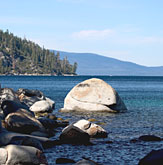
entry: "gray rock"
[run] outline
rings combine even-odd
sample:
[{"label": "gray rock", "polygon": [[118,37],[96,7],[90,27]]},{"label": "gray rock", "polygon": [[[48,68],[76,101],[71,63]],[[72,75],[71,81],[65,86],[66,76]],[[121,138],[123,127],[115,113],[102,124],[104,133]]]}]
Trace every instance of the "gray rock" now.
[{"label": "gray rock", "polygon": [[18,94],[19,95],[24,94],[26,96],[31,97],[35,96],[40,98],[44,98],[44,96],[42,92],[38,90],[32,90],[20,88],[20,90],[19,88],[17,92]]},{"label": "gray rock", "polygon": [[13,144],[22,145],[23,141],[27,140],[25,139],[30,139],[35,141],[35,140],[40,142],[42,144],[43,148],[48,148],[53,146],[54,144],[55,146],[55,141],[51,139],[45,137],[41,137],[29,135],[17,133],[11,132],[2,132],[0,135],[0,146],[5,146],[9,144]]},{"label": "gray rock", "polygon": [[102,80],[94,78],[93,79],[89,79],[82,82],[77,85],[69,92],[64,101],[64,108],[63,108],[59,111],[63,112],[80,111],[87,112],[91,111],[108,112],[122,112],[127,110],[126,106],[125,105],[116,91],[108,84]]},{"label": "gray rock", "polygon": [[45,97],[45,100],[50,104],[51,108],[51,109],[55,109],[55,101],[54,101],[47,97]]},{"label": "gray rock", "polygon": [[163,139],[160,137],[153,135],[143,135],[138,138],[131,139],[130,142],[133,143],[140,142],[141,141],[148,142],[152,141],[150,142],[155,141],[162,141]]},{"label": "gray rock", "polygon": [[17,92],[19,98],[21,102],[22,102],[28,106],[28,107],[32,106],[35,102],[42,100],[45,100],[45,97],[41,91],[37,90],[32,90],[20,88]]},{"label": "gray rock", "polygon": [[66,158],[57,158],[56,160],[56,164],[68,164],[66,163],[71,164],[69,163],[73,164],[71,163],[76,163],[74,160]]},{"label": "gray rock", "polygon": [[32,131],[30,135],[42,137],[49,137],[48,133],[47,132],[39,131],[33,131],[33,133]]},{"label": "gray rock", "polygon": [[1,109],[0,107],[0,120],[3,120],[5,117],[2,110]]},{"label": "gray rock", "polygon": [[11,100],[15,102],[20,103],[20,102],[16,94],[13,89],[9,88],[2,88],[1,90],[0,97],[1,103],[6,100]]},{"label": "gray rock", "polygon": [[40,141],[36,139],[30,137],[26,137],[22,140],[21,145],[30,146],[34,147],[42,151],[44,150],[42,145]]},{"label": "gray rock", "polygon": [[[55,102],[49,98],[45,97],[42,92],[38,90],[34,90],[24,89],[20,88],[17,92],[19,98],[21,102],[22,102],[28,106],[29,107],[33,106],[36,102],[43,101],[45,102],[46,100],[46,108],[45,105],[43,105],[46,110],[44,111],[49,111],[55,108]],[[37,104],[37,110],[34,111],[37,112],[35,111],[40,112],[40,110],[38,110],[38,105],[39,107],[38,102],[34,107],[35,109]],[[41,112],[43,111],[41,108]],[[47,105],[48,102],[48,107]],[[33,110],[33,107],[32,108]]]},{"label": "gray rock", "polygon": [[21,109],[19,109],[15,112],[19,112],[27,115],[33,117],[35,117],[34,113],[25,109],[19,108]]},{"label": "gray rock", "polygon": [[105,138],[107,137],[107,133],[106,130],[105,130],[100,126],[96,124],[90,122],[87,120],[84,119],[80,120],[73,124],[76,128],[77,127],[83,131],[89,134],[90,137],[97,138]]},{"label": "gray rock", "polygon": [[5,165],[5,164],[7,160],[8,154],[6,149],[4,148],[0,148],[0,163],[1,165]]},{"label": "gray rock", "polygon": [[36,112],[51,112],[52,110],[52,108],[48,101],[42,100],[43,101],[38,101],[33,104],[30,108],[31,111]]},{"label": "gray rock", "polygon": [[153,150],[142,159],[139,161],[139,165],[163,165],[163,149],[159,150]]},{"label": "gray rock", "polygon": [[36,97],[37,96],[30,97],[23,95],[25,96],[21,95],[20,98],[21,102],[22,102],[29,107],[31,107],[35,102],[40,101],[40,98]]},{"label": "gray rock", "polygon": [[40,117],[42,118],[38,118],[38,119],[43,126],[47,129],[52,129],[58,126],[56,125],[58,124],[57,121],[51,119],[46,117]]},{"label": "gray rock", "polygon": [[0,122],[0,134],[2,132],[2,128],[1,119]]},{"label": "gray rock", "polygon": [[34,137],[24,136],[13,136],[11,140],[8,144],[18,145],[31,146],[36,148],[42,151],[44,150],[43,147],[43,146],[39,139],[33,138]]},{"label": "gray rock", "polygon": [[28,110],[28,107],[20,103],[10,100],[6,100],[2,102],[1,107],[5,116],[6,116],[11,113],[15,112],[21,108],[24,109]]},{"label": "gray rock", "polygon": [[45,130],[41,123],[38,120],[31,116],[25,113],[20,112],[16,112],[14,113],[10,113],[5,119],[5,128],[10,131],[22,133],[26,133],[28,134],[35,131],[41,130]]},{"label": "gray rock", "polygon": [[8,154],[8,158],[6,164],[9,165],[15,165],[17,164],[22,165],[26,164],[37,165],[42,163],[41,161],[41,157],[39,156],[43,153],[41,151],[33,147],[25,146],[9,145],[4,148],[7,150]]},{"label": "gray rock", "polygon": [[63,130],[63,131],[60,136],[60,141],[63,143],[78,144],[89,144],[89,142],[90,138],[88,134],[80,129],[72,125],[69,126]]},{"label": "gray rock", "polygon": [[49,98],[45,97],[42,92],[38,90],[34,90],[24,89],[21,88],[17,91],[20,101],[24,103],[29,107],[30,107],[35,103],[39,101],[40,101],[44,100],[48,102],[51,107],[51,109],[54,109],[55,107],[55,102]]}]

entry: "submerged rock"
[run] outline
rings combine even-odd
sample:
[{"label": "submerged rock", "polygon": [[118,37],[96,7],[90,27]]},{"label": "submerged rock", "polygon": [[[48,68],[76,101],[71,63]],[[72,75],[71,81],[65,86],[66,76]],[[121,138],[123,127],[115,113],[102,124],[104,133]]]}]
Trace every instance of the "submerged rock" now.
[{"label": "submerged rock", "polygon": [[142,159],[139,161],[139,165],[163,165],[163,149],[159,149],[161,150],[153,150]]},{"label": "submerged rock", "polygon": [[130,142],[135,143],[141,141],[150,142],[154,141],[152,142],[157,141],[162,141],[163,139],[157,136],[153,135],[143,135],[138,138],[131,139]]},{"label": "submerged rock", "polygon": [[57,158],[56,160],[56,164],[68,164],[66,163],[71,164],[69,163],[73,164],[71,163],[76,163],[74,160],[66,158]]},{"label": "submerged rock", "polygon": [[162,139],[161,138],[154,135],[142,135],[144,136],[140,136],[139,139],[139,140],[146,141],[161,141]]},{"label": "submerged rock", "polygon": [[122,112],[127,110],[126,106],[125,105],[116,91],[108,84],[102,80],[101,79],[93,78],[91,79],[89,79],[82,82],[77,85],[69,92],[64,101],[64,108],[63,108],[59,111],[63,112],[80,111],[87,112],[91,111],[95,111],[104,112],[102,111],[111,112]]},{"label": "submerged rock", "polygon": [[83,131],[89,134],[91,138],[92,137],[101,138],[106,138],[107,136],[107,132],[100,126],[96,124],[90,122],[87,120],[83,119],[81,120],[80,120],[73,124],[76,128],[77,127]]}]

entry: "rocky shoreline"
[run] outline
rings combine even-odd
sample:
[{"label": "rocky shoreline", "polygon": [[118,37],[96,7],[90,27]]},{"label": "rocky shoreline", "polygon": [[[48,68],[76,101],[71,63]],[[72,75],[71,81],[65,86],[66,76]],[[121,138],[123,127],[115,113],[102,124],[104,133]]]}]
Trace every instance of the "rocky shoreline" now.
[{"label": "rocky shoreline", "polygon": [[[82,144],[87,145],[91,144],[90,139],[92,137],[107,137],[107,132],[101,127],[97,125],[86,120],[81,120],[75,123],[69,125],[67,121],[62,120],[58,118],[52,113],[55,108],[55,102],[45,96],[42,92],[37,90],[19,89],[16,91],[10,88],[0,88],[0,120],[1,118],[0,127],[0,150],[4,153],[0,155],[0,164],[38,164],[48,164],[48,163],[44,154],[44,149],[58,145],[65,144]],[[60,135],[59,139],[54,140],[55,132],[58,127],[62,127],[64,128]]]},{"label": "rocky shoreline", "polygon": [[[108,134],[102,127],[96,124],[89,120],[82,119],[73,123],[70,123],[55,116],[53,111],[55,108],[55,102],[49,98],[46,97],[41,91],[35,90],[23,89],[19,89],[16,91],[10,88],[0,88],[0,153],[0,164],[8,165],[25,164],[49,164],[44,153],[45,149],[50,148],[57,145],[67,144],[78,145],[93,145],[92,138],[106,138]],[[157,150],[159,151],[154,151],[147,155],[144,159],[140,160],[139,164],[143,165],[147,162],[148,164],[156,162],[163,162],[162,155],[163,154],[162,150]],[[74,164],[88,164],[93,165],[98,163],[93,161],[88,158],[82,158],[77,162],[73,160],[65,158],[58,158],[54,164],[63,164],[67,163]],[[77,89],[73,90],[80,92],[76,96],[82,100],[80,91],[85,97],[89,97],[84,93],[88,94],[87,90],[89,89],[92,94],[91,85],[94,91],[94,85],[88,83],[83,82],[77,85]],[[145,135],[133,140],[129,141],[132,143],[136,143],[140,141],[162,141],[163,139],[159,137],[149,135]],[[116,97],[109,95],[110,98],[114,98],[118,100],[118,106],[107,106],[110,113],[110,108],[114,108],[114,110],[125,107],[116,92],[113,90]],[[62,129],[57,138],[55,136],[56,132],[58,128]],[[96,101],[101,103],[102,96],[98,99],[94,96]],[[113,143],[111,140],[105,143]],[[98,84],[96,84],[96,89],[98,89]],[[99,92],[100,94],[105,92]],[[70,111],[75,109],[69,109]],[[105,95],[106,98],[109,97]],[[92,101],[89,102],[92,104]],[[110,101],[107,103],[110,104]],[[72,93],[70,90],[70,94]],[[95,94],[93,91],[93,95]],[[67,100],[66,105],[67,107]]]}]

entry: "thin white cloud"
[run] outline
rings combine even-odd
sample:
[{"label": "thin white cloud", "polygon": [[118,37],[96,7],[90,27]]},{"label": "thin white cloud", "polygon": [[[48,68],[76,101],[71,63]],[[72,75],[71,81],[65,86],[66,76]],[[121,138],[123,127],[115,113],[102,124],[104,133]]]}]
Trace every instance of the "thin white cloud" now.
[{"label": "thin white cloud", "polygon": [[83,0],[58,0],[56,1],[60,2],[73,3],[80,3],[85,1]]},{"label": "thin white cloud", "polygon": [[83,30],[78,32],[74,32],[72,35],[73,38],[76,39],[93,40],[91,39],[95,40],[93,39],[97,40],[101,39],[105,39],[114,34],[115,32],[114,30],[110,29],[107,29],[103,30]]},{"label": "thin white cloud", "polygon": [[151,36],[147,37],[143,37],[140,42],[143,43],[152,44],[156,43],[157,44],[163,44],[163,37]]},{"label": "thin white cloud", "polygon": [[129,36],[124,37],[120,36],[116,36],[113,41],[115,43],[123,44],[128,45],[140,45],[155,44],[163,44],[163,37],[155,36],[134,36],[136,37],[132,36],[133,37]]}]

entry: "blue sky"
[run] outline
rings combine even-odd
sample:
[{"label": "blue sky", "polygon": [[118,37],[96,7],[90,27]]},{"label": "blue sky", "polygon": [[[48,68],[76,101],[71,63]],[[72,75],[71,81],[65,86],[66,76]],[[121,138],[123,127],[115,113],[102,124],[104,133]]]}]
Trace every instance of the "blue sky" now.
[{"label": "blue sky", "polygon": [[116,58],[121,60],[135,62],[135,63],[150,66],[163,66],[163,4],[163,0],[30,0],[26,1],[18,0],[7,0],[5,1],[1,1],[0,6],[0,29],[5,30],[7,29],[11,32],[20,37],[25,37],[30,40],[34,41],[45,48],[73,52],[87,52],[96,53],[110,57]]}]

